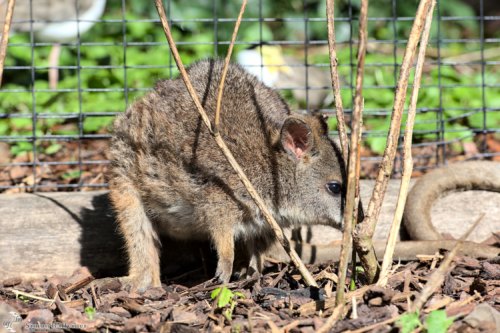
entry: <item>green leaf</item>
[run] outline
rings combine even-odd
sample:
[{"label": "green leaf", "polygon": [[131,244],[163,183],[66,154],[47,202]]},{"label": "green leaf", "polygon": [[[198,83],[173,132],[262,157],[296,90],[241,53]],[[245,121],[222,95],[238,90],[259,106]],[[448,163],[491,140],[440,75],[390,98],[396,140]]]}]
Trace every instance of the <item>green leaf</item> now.
[{"label": "green leaf", "polygon": [[219,294],[221,291],[222,287],[219,287],[215,289],[212,292],[210,297],[212,298],[210,299],[215,299]]},{"label": "green leaf", "polygon": [[[489,128],[496,128],[500,127],[500,112],[489,112],[487,113],[486,114],[486,127]],[[482,112],[478,112],[468,117],[468,123],[471,128],[483,128],[484,115]]]},{"label": "green leaf", "polygon": [[446,333],[449,327],[450,327],[454,320],[453,318],[448,318],[446,314],[445,310],[435,310],[430,313],[427,317],[425,321],[425,327],[428,332],[437,333]]},{"label": "green leaf", "polygon": [[62,145],[55,143],[53,143],[45,149],[45,154],[50,155],[57,153],[62,147]]},{"label": "green leaf", "polygon": [[240,298],[244,299],[245,297],[245,295],[241,292],[237,291],[235,292],[234,293],[234,297],[239,298]]},{"label": "green leaf", "polygon": [[62,177],[63,179],[68,180],[78,179],[80,176],[80,171],[78,170],[71,170],[73,171],[69,171],[63,174]]},{"label": "green leaf", "polygon": [[94,316],[96,312],[95,308],[91,307],[86,307],[84,310],[85,313],[89,319],[89,320],[93,320]]},{"label": "green leaf", "polygon": [[373,152],[375,152],[380,155],[384,152],[386,145],[386,137],[368,137],[366,140],[370,148]]},{"label": "green leaf", "polygon": [[5,120],[1,119],[0,122],[0,135],[6,135],[9,129],[9,126]]},{"label": "green leaf", "polygon": [[246,28],[242,31],[240,39],[246,41],[255,41],[256,36],[260,37],[261,31],[262,33],[262,41],[269,41],[273,40],[273,34],[271,30],[268,25],[264,24],[261,24],[256,22],[249,25],[245,27]]},{"label": "green leaf", "polygon": [[349,290],[352,291],[356,290],[356,283],[354,279],[351,279],[349,285]]},{"label": "green leaf", "polygon": [[33,144],[29,142],[19,142],[14,145],[11,146],[11,153],[16,156],[23,154],[21,153],[29,152],[33,150]]},{"label": "green leaf", "polygon": [[327,122],[329,130],[332,131],[337,130],[337,120],[335,116],[332,116],[328,118]]},{"label": "green leaf", "polygon": [[421,326],[420,320],[419,319],[419,315],[418,311],[416,312],[406,313],[402,315],[398,321],[397,320],[397,324],[401,329],[401,333],[409,333],[416,329],[416,328]]},{"label": "green leaf", "polygon": [[232,321],[232,312],[233,312],[231,308],[227,308],[227,309],[223,311],[223,314],[225,318],[229,321]]},{"label": "green leaf", "polygon": [[224,307],[229,304],[233,297],[233,293],[229,288],[225,287],[224,286],[221,290],[218,301],[218,307],[220,308]]}]

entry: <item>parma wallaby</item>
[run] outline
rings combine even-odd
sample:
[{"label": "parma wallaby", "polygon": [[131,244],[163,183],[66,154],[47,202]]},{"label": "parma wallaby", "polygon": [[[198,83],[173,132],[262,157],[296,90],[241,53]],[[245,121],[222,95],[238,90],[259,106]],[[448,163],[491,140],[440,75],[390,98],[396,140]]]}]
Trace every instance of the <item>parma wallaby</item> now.
[{"label": "parma wallaby", "polygon": [[[235,244],[245,245],[249,268],[258,271],[262,268],[261,254],[274,242],[273,233],[237,176],[205,127],[182,80],[178,79],[158,81],[155,88],[116,119],[111,151],[112,157],[110,186],[112,201],[116,211],[121,232],[125,238],[129,259],[129,274],[125,281],[139,290],[160,285],[160,267],[159,260],[160,234],[184,240],[209,239],[218,253],[217,278],[228,283],[233,270]],[[228,69],[222,102],[220,133],[237,160],[282,227],[287,227],[311,224],[325,224],[341,229],[346,180],[344,164],[339,148],[328,136],[327,124],[321,117],[292,114],[280,95],[236,64],[231,64]],[[223,62],[218,60],[206,60],[195,64],[188,69],[189,77],[209,117],[213,121]]]}]

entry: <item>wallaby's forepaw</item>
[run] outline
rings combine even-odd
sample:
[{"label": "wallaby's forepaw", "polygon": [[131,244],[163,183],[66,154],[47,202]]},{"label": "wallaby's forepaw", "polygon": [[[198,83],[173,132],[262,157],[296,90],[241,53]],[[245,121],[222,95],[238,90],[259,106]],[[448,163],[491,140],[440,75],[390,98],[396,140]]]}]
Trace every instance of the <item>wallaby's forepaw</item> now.
[{"label": "wallaby's forepaw", "polygon": [[227,260],[219,260],[216,271],[215,276],[221,283],[229,283],[232,273],[232,262],[231,262]]}]

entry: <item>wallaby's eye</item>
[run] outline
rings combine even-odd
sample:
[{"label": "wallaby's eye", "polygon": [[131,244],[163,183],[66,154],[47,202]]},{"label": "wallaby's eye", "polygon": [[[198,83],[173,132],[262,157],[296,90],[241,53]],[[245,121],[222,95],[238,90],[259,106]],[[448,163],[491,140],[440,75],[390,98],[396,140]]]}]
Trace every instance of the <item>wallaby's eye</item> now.
[{"label": "wallaby's eye", "polygon": [[333,182],[328,182],[326,185],[327,190],[332,194],[337,195],[341,193],[341,190],[342,188],[340,183],[336,181],[331,181]]}]

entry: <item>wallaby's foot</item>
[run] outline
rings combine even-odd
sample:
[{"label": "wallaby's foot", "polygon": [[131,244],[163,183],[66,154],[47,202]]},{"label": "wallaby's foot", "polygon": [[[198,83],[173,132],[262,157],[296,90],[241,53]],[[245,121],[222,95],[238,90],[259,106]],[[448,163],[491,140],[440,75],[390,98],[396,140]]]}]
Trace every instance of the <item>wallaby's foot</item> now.
[{"label": "wallaby's foot", "polygon": [[135,291],[139,293],[143,293],[149,288],[156,288],[161,287],[161,284],[159,276],[154,276],[151,274],[144,272],[143,274],[137,275],[132,275],[119,278],[121,283],[124,289],[131,291]]},{"label": "wallaby's foot", "polygon": [[153,282],[151,278],[146,278],[146,276],[137,277],[127,276],[121,277],[112,277],[97,279],[92,282],[95,286],[101,289],[120,290],[118,289],[124,290],[128,292],[133,292],[144,293],[147,289],[151,288],[155,288],[162,287],[159,279]]},{"label": "wallaby's foot", "polygon": [[233,262],[229,260],[219,259],[215,275],[215,278],[219,280],[222,284],[229,283],[232,274],[232,270]]},{"label": "wallaby's foot", "polygon": [[107,290],[118,291],[122,289],[122,284],[119,277],[106,277],[108,278],[104,278],[96,279],[90,283],[101,290]]},{"label": "wallaby's foot", "polygon": [[250,262],[246,273],[246,278],[252,277],[256,274],[261,274],[263,270],[264,266],[262,254],[258,253],[253,253],[251,256]]},{"label": "wallaby's foot", "polygon": [[120,290],[124,290],[129,292],[133,291],[141,294],[150,288],[162,288],[161,283],[157,283],[153,284],[143,279],[135,279],[129,276],[122,276],[120,277],[111,277],[99,279],[92,281],[93,284],[100,289],[108,289],[116,291]]}]

